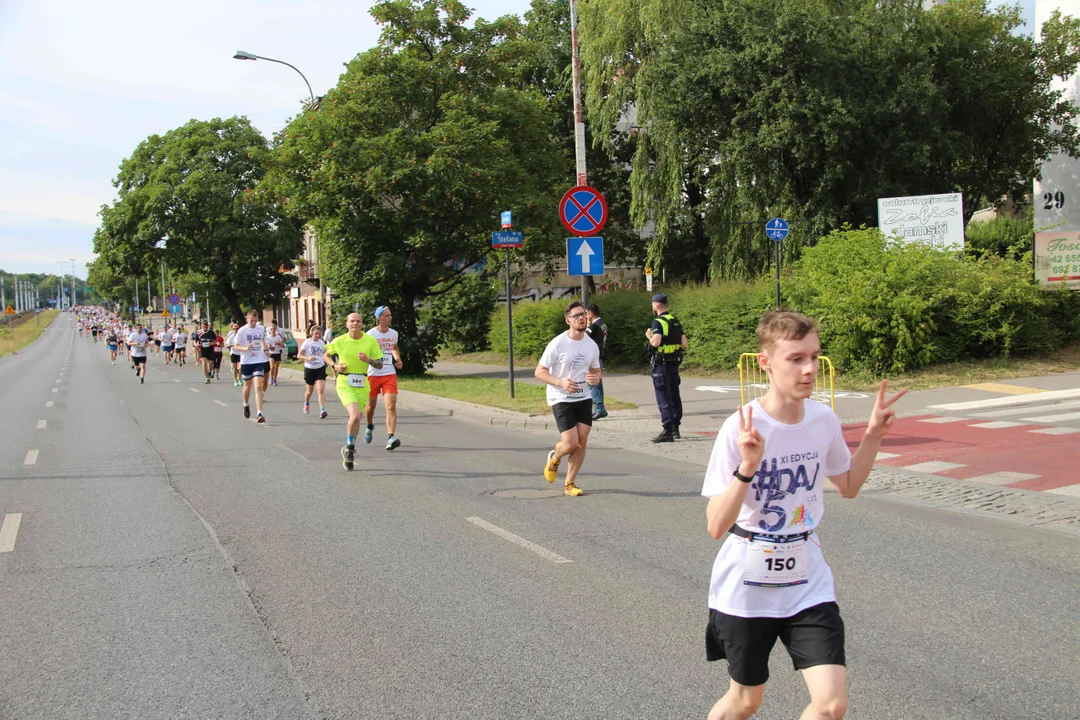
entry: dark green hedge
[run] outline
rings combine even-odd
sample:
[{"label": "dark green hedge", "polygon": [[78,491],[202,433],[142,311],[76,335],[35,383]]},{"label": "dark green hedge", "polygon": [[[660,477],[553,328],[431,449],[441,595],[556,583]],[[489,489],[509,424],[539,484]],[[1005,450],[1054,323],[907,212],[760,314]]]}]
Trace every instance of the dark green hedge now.
[{"label": "dark green hedge", "polygon": [[[875,229],[837,231],[821,239],[782,280],[784,305],[816,317],[821,325],[823,350],[839,369],[885,373],[903,372],[939,362],[1043,353],[1080,339],[1080,294],[1063,290],[1044,290],[1032,282],[1032,268],[1025,262],[1000,258],[972,259],[918,245],[888,241]],[[756,349],[755,327],[761,314],[775,303],[773,280],[764,279],[757,283],[731,282],[668,289],[670,305],[691,340],[686,365],[707,370],[736,370],[739,354]],[[594,297],[609,328],[608,364],[641,364],[647,360],[644,333],[651,323],[650,292],[620,291]],[[537,358],[551,338],[566,329],[562,311],[568,300],[522,303],[514,309],[515,354]],[[488,337],[493,351],[507,352],[504,306],[494,312]]]}]

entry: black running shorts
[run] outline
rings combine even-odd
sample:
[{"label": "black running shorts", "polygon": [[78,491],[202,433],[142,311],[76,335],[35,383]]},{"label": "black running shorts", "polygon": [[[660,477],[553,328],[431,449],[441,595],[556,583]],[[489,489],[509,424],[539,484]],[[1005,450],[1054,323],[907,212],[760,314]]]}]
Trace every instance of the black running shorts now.
[{"label": "black running shorts", "polygon": [[268,374],[270,370],[268,361],[263,363],[241,364],[241,378],[246,381],[250,380],[255,377],[263,377]]},{"label": "black running shorts", "polygon": [[560,433],[573,429],[579,424],[592,426],[593,401],[589,399],[579,401],[555,403],[552,408],[557,427]]},{"label": "black running shorts", "polygon": [[318,380],[325,381],[327,377],[326,366],[323,366],[318,368],[304,368],[304,380],[306,385],[313,386]]},{"label": "black running shorts", "polygon": [[146,356],[132,356],[132,362],[136,365],[145,364],[146,360]]},{"label": "black running shorts", "polygon": [[214,352],[212,347],[207,348],[200,348],[200,357],[204,359],[210,360],[214,360]]},{"label": "black running shorts", "polygon": [[281,353],[270,353],[269,358],[275,362],[280,362],[281,360]]},{"label": "black running shorts", "polygon": [[230,362],[234,364],[236,364],[240,362],[241,358],[240,354],[230,353]]},{"label": "black running shorts", "polygon": [[711,608],[706,634],[706,654],[709,661],[727,659],[731,678],[742,685],[751,686],[764,685],[769,677],[769,657],[778,637],[784,644],[796,670],[822,665],[837,665],[846,666],[844,626],[837,603],[827,602],[806,609],[789,618],[747,618],[729,615]]}]

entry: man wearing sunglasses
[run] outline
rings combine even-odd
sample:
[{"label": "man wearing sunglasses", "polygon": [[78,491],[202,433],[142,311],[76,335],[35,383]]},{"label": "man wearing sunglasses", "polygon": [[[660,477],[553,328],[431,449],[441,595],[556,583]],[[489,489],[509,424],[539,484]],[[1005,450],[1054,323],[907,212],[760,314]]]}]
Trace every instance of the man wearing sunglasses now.
[{"label": "man wearing sunglasses", "polygon": [[563,491],[570,496],[580,496],[584,492],[574,484],[586,453],[586,445],[592,427],[593,403],[587,385],[597,385],[601,380],[599,349],[595,342],[586,335],[587,313],[581,301],[573,301],[565,309],[564,317],[569,329],[549,342],[535,370],[535,377],[547,385],[547,401],[553,412],[561,440],[549,454],[544,469],[544,477],[549,483],[554,482],[562,457],[570,456]]}]

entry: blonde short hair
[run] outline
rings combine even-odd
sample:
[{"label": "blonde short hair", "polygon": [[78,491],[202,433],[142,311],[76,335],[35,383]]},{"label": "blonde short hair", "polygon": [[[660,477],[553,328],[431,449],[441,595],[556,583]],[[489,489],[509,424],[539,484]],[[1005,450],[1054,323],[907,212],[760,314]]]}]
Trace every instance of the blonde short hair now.
[{"label": "blonde short hair", "polygon": [[812,333],[819,333],[819,326],[814,319],[800,313],[787,311],[769,311],[763,315],[756,329],[759,347],[759,352],[765,352],[771,349],[779,340],[800,340]]}]

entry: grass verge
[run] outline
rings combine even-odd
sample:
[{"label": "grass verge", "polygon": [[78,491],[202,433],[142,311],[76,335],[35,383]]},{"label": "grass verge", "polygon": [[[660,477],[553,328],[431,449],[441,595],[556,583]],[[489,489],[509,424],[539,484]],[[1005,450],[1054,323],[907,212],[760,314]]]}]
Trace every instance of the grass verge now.
[{"label": "grass verge", "polygon": [[[515,398],[510,397],[508,380],[488,378],[429,375],[422,377],[404,377],[399,380],[399,388],[405,390],[517,412],[542,415],[551,413],[546,401],[546,390],[544,386],[529,383],[515,382]],[[609,410],[633,409],[638,406],[605,396],[605,404]]]},{"label": "grass verge", "polygon": [[6,329],[0,324],[0,357],[19,351],[39,336],[55,317],[58,311],[54,310],[47,310],[40,313],[36,319],[32,319],[10,329]]}]

